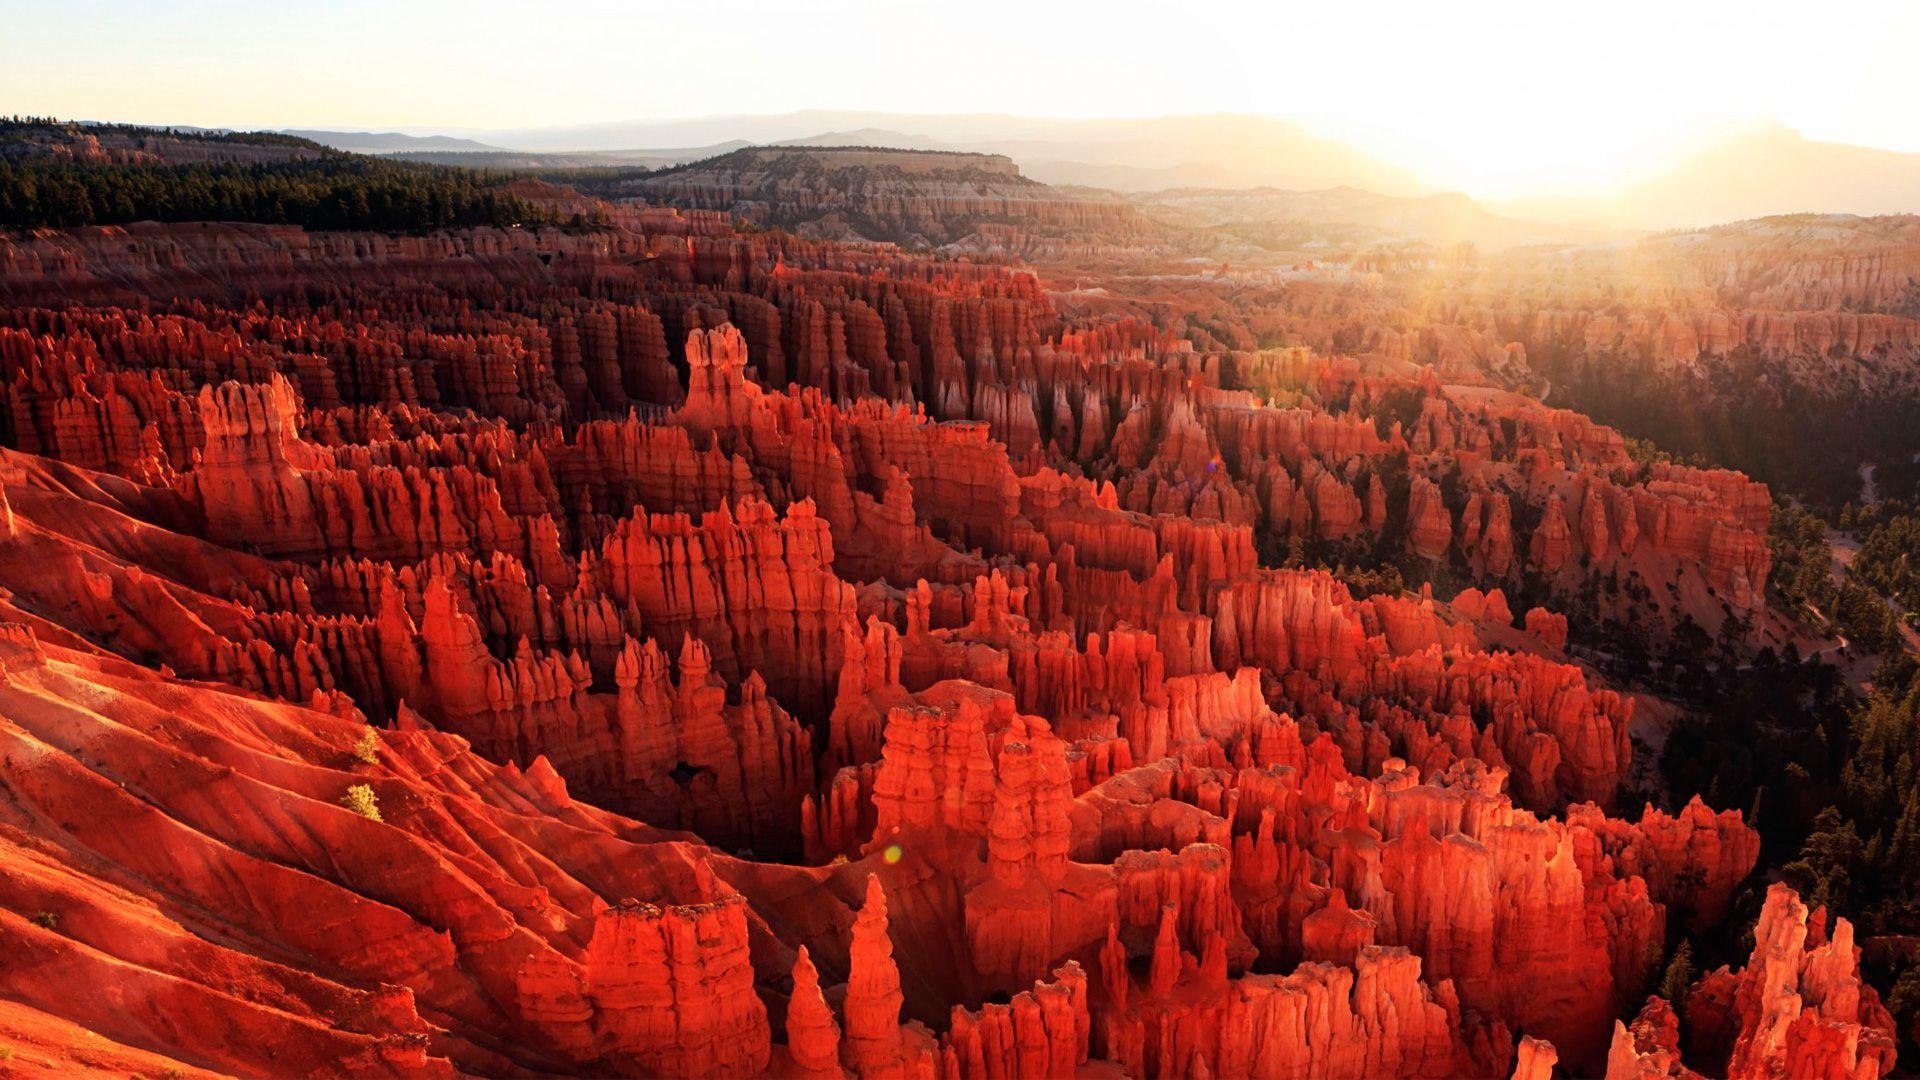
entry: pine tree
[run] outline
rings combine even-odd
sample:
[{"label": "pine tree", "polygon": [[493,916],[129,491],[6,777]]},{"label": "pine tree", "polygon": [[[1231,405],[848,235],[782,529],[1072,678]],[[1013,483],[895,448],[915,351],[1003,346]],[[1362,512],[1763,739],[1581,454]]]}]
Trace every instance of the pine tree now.
[{"label": "pine tree", "polygon": [[1675,950],[1659,985],[1658,994],[1667,1001],[1677,1015],[1684,1014],[1687,997],[1694,980],[1691,943],[1683,939]]},{"label": "pine tree", "polygon": [[1826,906],[1831,911],[1850,911],[1855,879],[1861,868],[1867,850],[1853,822],[1846,819],[1837,807],[1827,805],[1815,818],[1812,831],[1802,848],[1799,858],[1783,867],[1783,872],[1803,883],[1802,896],[1809,904]]}]

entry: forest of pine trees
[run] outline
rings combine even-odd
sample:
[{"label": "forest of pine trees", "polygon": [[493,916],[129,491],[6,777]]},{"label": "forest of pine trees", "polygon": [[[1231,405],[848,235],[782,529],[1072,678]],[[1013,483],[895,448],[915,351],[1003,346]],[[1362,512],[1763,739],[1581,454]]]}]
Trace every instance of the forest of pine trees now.
[{"label": "forest of pine trees", "polygon": [[310,229],[364,229],[395,232],[420,232],[450,228],[550,223],[547,212],[506,190],[510,175],[352,155],[286,136],[163,132],[168,139],[265,145],[303,151],[284,160],[261,163],[100,162],[37,151],[41,146],[70,132],[126,134],[116,128],[79,128],[47,121],[17,118],[0,122],[0,228],[74,227],[143,221],[216,221],[298,225]]}]

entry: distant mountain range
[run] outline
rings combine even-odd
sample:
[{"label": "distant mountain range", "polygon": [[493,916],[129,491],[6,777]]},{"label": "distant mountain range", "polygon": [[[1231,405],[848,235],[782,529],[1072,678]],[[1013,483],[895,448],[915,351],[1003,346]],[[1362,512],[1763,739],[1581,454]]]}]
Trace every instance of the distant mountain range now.
[{"label": "distant mountain range", "polygon": [[1542,223],[1497,214],[1464,194],[1452,193],[1410,197],[1389,196],[1348,186],[1304,192],[1275,189],[1176,189],[1135,196],[1135,200],[1154,220],[1232,237],[1265,249],[1287,251],[1412,241],[1438,245],[1469,243],[1487,252],[1541,243],[1578,244],[1621,238],[1623,230],[1596,225]]},{"label": "distant mountain range", "polygon": [[1773,125],[1726,140],[1684,159],[1662,176],[1637,184],[1611,198],[1513,200],[1494,204],[1498,211],[1535,220],[1577,221],[1659,229],[1700,227],[1774,215],[1817,213],[1872,215],[1920,212],[1920,153],[1909,153],[1812,140],[1785,126]]},{"label": "distant mountain range", "polygon": [[1724,143],[1691,158],[1662,178],[1632,188],[1622,196],[1619,217],[1648,226],[1698,226],[1786,213],[1845,213],[1869,215],[1920,212],[1920,155],[1808,139],[1789,128],[1776,126]]},{"label": "distant mountain range", "polygon": [[393,132],[379,133],[301,129],[282,129],[282,133],[308,139],[336,149],[365,154],[384,154],[409,151],[418,152],[474,152],[497,151],[503,148],[467,139],[440,135],[416,136]]},{"label": "distant mountain range", "polygon": [[[609,167],[657,170],[718,157],[756,144],[741,139],[701,147],[594,151],[552,152],[504,150],[468,151],[406,150],[384,155],[405,160],[476,168],[544,170],[553,169]],[[821,145],[847,145],[838,141]]]},{"label": "distant mountain range", "polygon": [[1306,190],[1346,185],[1396,195],[1426,194],[1435,190],[1412,173],[1346,145],[1312,135],[1294,123],[1269,117],[1223,115],[1128,119],[1045,119],[995,115],[921,115],[813,110],[787,114],[463,133],[465,146],[390,145],[373,149],[366,140],[389,137],[350,133],[300,132],[328,145],[379,153],[507,151],[555,155],[577,162],[598,158],[605,163],[638,164],[675,156],[654,147],[711,148],[718,154],[745,144],[840,145],[995,153],[1012,157],[1029,177],[1053,184],[1079,184],[1125,191],[1144,191],[1183,186],[1245,187],[1270,186]]},{"label": "distant mountain range", "polygon": [[[514,168],[606,165],[663,168],[724,154],[749,145],[858,146],[1003,154],[1015,160],[1024,175],[1046,183],[1145,193],[1197,188],[1221,191],[1261,189],[1308,194],[1345,188],[1402,198],[1443,194],[1410,171],[1281,119],[1238,115],[1181,116],[1146,119],[1048,119],[996,115],[929,115],[813,110],[766,116],[740,116],[428,135],[300,130],[291,132],[338,148],[454,164]],[[1775,214],[1814,212],[1873,214],[1920,211],[1920,155],[1816,141],[1777,125],[1733,137],[1682,161],[1667,173],[1609,198],[1507,200],[1486,208],[1508,219],[1614,228],[1689,227]],[[1423,215],[1461,212],[1434,203]]]}]

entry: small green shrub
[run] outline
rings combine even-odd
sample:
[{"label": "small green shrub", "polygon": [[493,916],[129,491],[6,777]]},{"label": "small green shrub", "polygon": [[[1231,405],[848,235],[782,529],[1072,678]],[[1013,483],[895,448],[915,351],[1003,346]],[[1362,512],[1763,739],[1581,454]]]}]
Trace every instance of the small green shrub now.
[{"label": "small green shrub", "polygon": [[378,805],[376,792],[369,784],[356,784],[349,787],[340,802],[352,811],[372,821],[379,822],[383,821]]},{"label": "small green shrub", "polygon": [[373,765],[378,764],[381,747],[381,741],[377,731],[371,727],[367,727],[361,737],[355,744],[352,750],[354,757],[365,764]]},{"label": "small green shrub", "polygon": [[40,911],[33,916],[33,921],[42,928],[49,930],[56,930],[59,922],[59,915],[51,911]]}]

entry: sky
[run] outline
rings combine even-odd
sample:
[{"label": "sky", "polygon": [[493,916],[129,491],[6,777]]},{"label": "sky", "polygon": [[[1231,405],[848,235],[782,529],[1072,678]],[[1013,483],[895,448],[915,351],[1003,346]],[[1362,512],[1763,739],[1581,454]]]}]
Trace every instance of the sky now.
[{"label": "sky", "polygon": [[1920,0],[1606,0],[1314,0],[1071,3],[1054,0],[684,0],[521,4],[482,0],[286,0],[270,5],[234,0],[0,0],[0,112],[162,124],[467,132],[647,119],[789,112],[808,108],[1079,117],[1131,117],[1226,112],[1280,115],[1413,170],[1433,184],[1483,196],[1601,193],[1640,178],[1734,128],[1777,120],[1817,139],[1920,152]]}]

